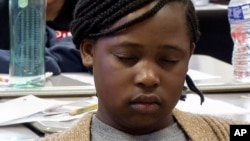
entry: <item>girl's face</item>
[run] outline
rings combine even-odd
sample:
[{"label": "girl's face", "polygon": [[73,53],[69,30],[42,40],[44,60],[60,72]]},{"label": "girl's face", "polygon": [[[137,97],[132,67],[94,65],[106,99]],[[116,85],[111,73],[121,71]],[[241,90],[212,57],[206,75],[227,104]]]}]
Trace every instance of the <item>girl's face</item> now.
[{"label": "girl's face", "polygon": [[[84,64],[88,66],[93,66],[93,71],[96,88],[99,101],[99,108],[97,112],[97,117],[104,122],[118,129],[131,134],[146,134],[163,128],[172,124],[173,120],[171,113],[179,99],[184,84],[185,78],[188,68],[189,59],[193,51],[190,41],[187,28],[184,8],[181,4],[172,2],[166,5],[153,17],[126,29],[117,35],[100,38],[94,43],[89,40],[84,41],[81,46],[81,50]],[[139,16],[149,10],[155,4],[153,3],[145,7],[126,16],[113,25],[113,27],[118,26]]]}]

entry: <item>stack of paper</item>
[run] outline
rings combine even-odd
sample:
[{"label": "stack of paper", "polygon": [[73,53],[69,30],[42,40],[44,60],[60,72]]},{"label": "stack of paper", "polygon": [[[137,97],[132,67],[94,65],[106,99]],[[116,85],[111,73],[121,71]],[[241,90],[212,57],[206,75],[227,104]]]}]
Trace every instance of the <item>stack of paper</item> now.
[{"label": "stack of paper", "polygon": [[[72,116],[68,113],[74,109],[78,109],[79,107],[80,106],[75,106],[69,105],[76,102],[66,101],[48,100],[39,98],[32,95],[28,95],[28,96],[21,97],[11,100],[8,101],[4,103],[0,103],[0,110],[1,114],[0,119],[0,126],[10,125],[13,124],[29,122],[38,121],[63,121],[70,120],[78,118],[82,116],[82,114]],[[91,98],[89,99],[84,101],[85,105],[86,106],[90,105],[94,103],[97,103],[97,98]]]}]

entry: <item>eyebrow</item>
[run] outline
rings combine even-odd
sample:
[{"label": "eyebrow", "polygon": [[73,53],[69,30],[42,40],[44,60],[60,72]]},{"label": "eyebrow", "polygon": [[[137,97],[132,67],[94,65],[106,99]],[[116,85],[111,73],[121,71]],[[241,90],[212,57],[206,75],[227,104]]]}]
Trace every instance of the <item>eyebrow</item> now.
[{"label": "eyebrow", "polygon": [[[115,44],[115,46],[119,46],[129,48],[143,48],[143,45],[138,43],[132,42],[122,41],[122,42]],[[159,48],[163,48],[165,50],[173,50],[183,52],[183,50],[181,49],[182,48],[177,46],[166,44],[164,45],[159,46]]]},{"label": "eyebrow", "polygon": [[168,50],[173,50],[183,52],[183,49],[182,51],[181,47],[176,46],[172,45],[163,45],[160,47]]},{"label": "eyebrow", "polygon": [[122,42],[121,42],[117,44],[114,45],[119,46],[132,48],[136,48],[134,47],[138,48],[142,48],[144,46],[142,45],[134,42],[130,42],[124,41]]}]

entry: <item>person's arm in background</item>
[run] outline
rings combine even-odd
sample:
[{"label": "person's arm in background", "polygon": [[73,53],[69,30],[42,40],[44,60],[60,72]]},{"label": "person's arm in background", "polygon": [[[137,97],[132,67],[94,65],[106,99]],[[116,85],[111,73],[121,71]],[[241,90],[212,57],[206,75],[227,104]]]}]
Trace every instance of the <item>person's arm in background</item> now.
[{"label": "person's arm in background", "polygon": [[[0,73],[9,73],[9,69],[10,57],[10,51],[8,50],[4,50],[0,49]],[[49,56],[46,55],[45,58],[45,64],[46,72],[52,72],[56,75],[61,73],[61,70],[57,63],[54,59]]]},{"label": "person's arm in background", "polygon": [[72,37],[66,37],[61,39],[57,39],[56,36],[56,34],[54,30],[50,28],[47,28],[46,31],[48,40],[46,46],[45,55],[47,59],[46,62],[48,61],[48,63],[55,63],[54,66],[55,67],[56,66],[61,69],[59,70],[62,72],[87,72],[87,70],[85,66],[83,66],[81,59],[80,53],[78,49],[77,50],[74,44],[73,45]]},{"label": "person's arm in background", "polygon": [[[45,58],[45,71],[48,72],[53,72],[54,75],[60,74],[62,72],[85,72],[87,71],[86,67],[84,67],[81,61],[80,54],[79,50],[75,48],[75,47],[71,39],[71,37],[67,37],[58,40],[56,37],[56,34],[54,30],[47,27],[46,30],[46,37]],[[9,50],[0,50],[0,73],[9,73],[10,54]]]},{"label": "person's arm in background", "polygon": [[[60,4],[58,11],[60,11],[54,15],[55,18],[50,19],[46,19],[47,28],[46,29],[46,36],[45,61],[46,71],[52,72],[55,74],[59,74],[62,72],[78,72],[87,71],[87,69],[82,65],[79,51],[75,47],[72,41],[71,42],[71,37],[67,37],[63,35],[57,38],[55,31],[59,33],[69,32],[69,25],[73,17],[72,13],[75,5],[78,0],[63,0],[65,1],[57,0],[47,0],[47,13],[46,17],[53,16],[54,12],[50,12],[49,9],[55,10]],[[9,73],[9,67],[10,55],[9,50],[0,50],[0,73]],[[6,8],[4,13],[6,16],[8,9],[8,4],[6,0],[5,6],[0,6],[1,9]],[[9,49],[9,45],[5,44],[0,44],[0,48],[4,48]],[[10,36],[2,35],[5,37],[9,37]],[[59,3],[64,1],[64,4]],[[1,38],[0,41],[3,39],[5,38]],[[0,32],[0,36],[1,34],[3,32]],[[7,27],[6,25],[6,29],[8,29]]]},{"label": "person's arm in background", "polygon": [[9,72],[9,68],[10,54],[9,50],[4,50],[0,49],[0,73],[8,73]]}]

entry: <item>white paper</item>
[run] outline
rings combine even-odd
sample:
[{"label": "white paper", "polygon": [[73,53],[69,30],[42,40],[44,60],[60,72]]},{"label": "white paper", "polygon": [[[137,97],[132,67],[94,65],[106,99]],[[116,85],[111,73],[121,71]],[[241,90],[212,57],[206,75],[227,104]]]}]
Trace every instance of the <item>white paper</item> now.
[{"label": "white paper", "polygon": [[92,75],[88,73],[79,73],[81,74],[77,73],[62,73],[61,75],[65,76],[72,79],[77,80],[81,82],[82,82],[94,85],[94,80]]},{"label": "white paper", "polygon": [[0,124],[4,124],[6,122],[25,117],[29,116],[42,111],[49,108],[56,107],[65,103],[66,102],[61,102],[53,100],[47,100],[36,97],[32,95],[28,95],[28,96],[21,97],[2,103],[0,103],[0,114],[1,112],[0,120]]},{"label": "white paper", "polygon": [[[75,101],[61,101],[49,99],[50,100],[38,98],[32,95],[28,96],[27,96],[12,100],[9,101],[0,105],[0,112],[3,111],[2,113],[6,114],[7,116],[0,116],[0,126],[4,126],[9,125],[21,123],[40,121],[66,121],[80,118],[81,117],[86,113],[79,114],[79,115],[72,116],[68,113],[73,110],[97,103],[97,97],[94,96],[89,98],[84,98],[83,100]],[[11,114],[11,116],[8,116],[7,114]],[[8,113],[6,110],[3,109],[8,109]]]},{"label": "white paper", "polygon": [[196,70],[190,69],[189,69],[187,74],[193,79],[191,80],[201,80],[212,79],[219,78],[222,76],[217,76],[201,72]]},{"label": "white paper", "polygon": [[182,101],[180,100],[177,105],[176,108],[181,110],[193,113],[204,114],[217,115],[221,116],[225,115],[244,114],[249,114],[250,112],[250,110],[245,109],[234,105],[232,104],[217,100],[215,100],[205,97],[205,101],[201,106],[200,103],[200,97],[197,95],[191,94],[187,94],[187,97],[185,101]]},{"label": "white paper", "polygon": [[37,113],[31,116],[26,117],[6,122],[0,124],[0,126],[12,125],[15,124],[24,123],[40,121],[67,121],[81,118],[85,113],[73,116],[70,115],[66,113],[61,114],[57,114],[53,116],[44,116],[44,114],[40,112],[41,113]]}]

